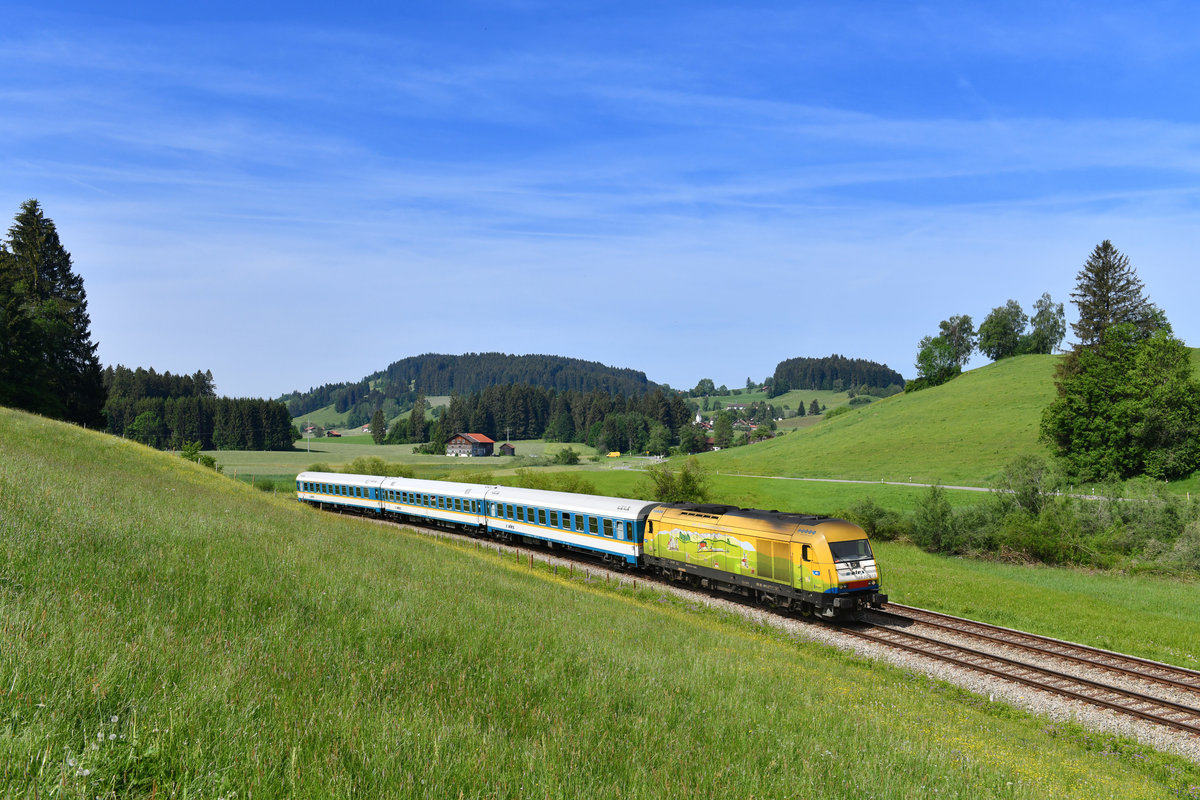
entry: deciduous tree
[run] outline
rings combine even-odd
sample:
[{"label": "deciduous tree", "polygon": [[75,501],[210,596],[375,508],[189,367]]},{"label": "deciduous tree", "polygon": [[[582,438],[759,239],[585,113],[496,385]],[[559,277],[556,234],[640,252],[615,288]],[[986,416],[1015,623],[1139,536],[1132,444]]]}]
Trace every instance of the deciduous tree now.
[{"label": "deciduous tree", "polygon": [[976,334],[972,319],[969,315],[956,315],[939,323],[940,336],[945,339],[950,348],[954,363],[961,367],[965,366],[974,350],[976,345]]},{"label": "deciduous tree", "polygon": [[993,308],[980,326],[978,341],[979,350],[990,359],[994,361],[1016,355],[1021,349],[1022,338],[1028,323],[1028,318],[1017,301],[1010,299],[1004,306]]}]

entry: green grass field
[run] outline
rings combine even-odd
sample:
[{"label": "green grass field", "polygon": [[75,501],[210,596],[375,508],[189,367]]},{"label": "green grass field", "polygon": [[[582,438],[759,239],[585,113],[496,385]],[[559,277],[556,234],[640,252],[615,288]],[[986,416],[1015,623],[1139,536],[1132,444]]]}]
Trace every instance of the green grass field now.
[{"label": "green grass field", "polygon": [[773,476],[824,477],[982,486],[1018,454],[1045,451],[1038,437],[1041,410],[1053,399],[1053,356],[1020,356],[969,372],[940,387],[880,400],[846,414],[763,443],[704,455],[704,464],[723,473]]},{"label": "green grass field", "polygon": [[[923,677],[799,641],[643,586],[638,591],[554,575],[487,551],[314,511],[140,445],[0,409],[0,774],[6,796],[121,797],[625,797],[1121,798],[1186,797],[1200,785],[1200,767],[1121,740],[1026,715]],[[896,593],[958,582],[964,597],[972,591],[954,562],[914,560],[886,550]],[[1128,592],[1108,585],[1110,613],[1135,612],[1180,599],[1172,585],[1147,582]],[[976,597],[983,604],[1005,577],[991,575]],[[1022,587],[1033,596],[1054,594],[1037,582]]]},{"label": "green grass field", "polygon": [[476,472],[494,469],[511,469],[515,463],[523,466],[551,459],[562,448],[571,447],[585,459],[597,454],[594,448],[578,444],[548,443],[542,440],[514,441],[517,457],[469,458],[417,455],[412,452],[414,445],[375,445],[370,435],[359,435],[297,441],[297,449],[292,451],[207,451],[229,476],[247,480],[252,476],[280,480],[291,480],[314,464],[323,464],[337,469],[360,457],[378,457],[388,462],[411,466],[418,477],[438,477],[460,471]]}]

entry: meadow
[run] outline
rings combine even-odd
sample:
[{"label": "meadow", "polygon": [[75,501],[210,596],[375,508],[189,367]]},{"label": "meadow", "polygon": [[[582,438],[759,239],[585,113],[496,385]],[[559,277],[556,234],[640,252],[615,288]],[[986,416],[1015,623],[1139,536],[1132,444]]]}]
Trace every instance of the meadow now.
[{"label": "meadow", "polygon": [[878,400],[840,416],[759,444],[705,455],[704,463],[715,472],[770,476],[817,477],[983,486],[1019,454],[1046,452],[1038,438],[1041,411],[1054,397],[1054,356],[1019,356],[973,370],[940,387]]},{"label": "meadow", "polygon": [[556,575],[488,550],[316,512],[179,459],[129,442],[0,409],[0,631],[0,776],[7,795],[83,797],[343,797],[967,797],[1027,798],[1188,797],[1200,791],[1200,766],[1109,736],[1035,718],[921,676],[798,640],[657,591]]}]

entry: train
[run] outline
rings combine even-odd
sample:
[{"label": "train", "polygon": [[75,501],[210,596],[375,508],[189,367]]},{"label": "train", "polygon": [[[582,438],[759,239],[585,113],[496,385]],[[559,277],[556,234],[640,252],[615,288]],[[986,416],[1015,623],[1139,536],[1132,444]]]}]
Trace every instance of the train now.
[{"label": "train", "polygon": [[808,616],[837,620],[857,619],[869,608],[878,608],[888,601],[881,591],[881,573],[865,531],[843,519],[706,503],[672,503],[449,481],[305,471],[296,478],[297,501],[313,507],[447,527],[502,541],[530,543],[585,554],[613,568],[651,572],[697,588],[717,590]]}]

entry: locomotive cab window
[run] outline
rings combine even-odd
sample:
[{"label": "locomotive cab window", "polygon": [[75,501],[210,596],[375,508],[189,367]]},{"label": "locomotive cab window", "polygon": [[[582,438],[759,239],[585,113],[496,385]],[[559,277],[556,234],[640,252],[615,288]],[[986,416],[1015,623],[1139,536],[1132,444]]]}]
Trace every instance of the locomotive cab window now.
[{"label": "locomotive cab window", "polygon": [[861,539],[852,541],[834,542],[829,542],[830,551],[835,562],[857,561],[874,559],[868,540]]}]

